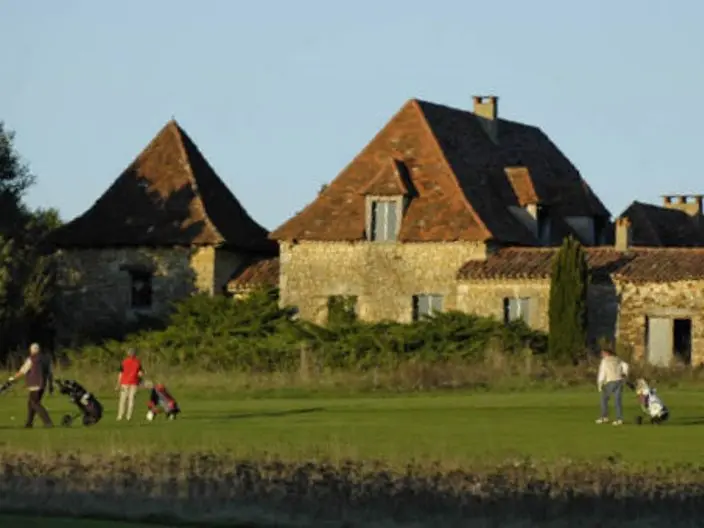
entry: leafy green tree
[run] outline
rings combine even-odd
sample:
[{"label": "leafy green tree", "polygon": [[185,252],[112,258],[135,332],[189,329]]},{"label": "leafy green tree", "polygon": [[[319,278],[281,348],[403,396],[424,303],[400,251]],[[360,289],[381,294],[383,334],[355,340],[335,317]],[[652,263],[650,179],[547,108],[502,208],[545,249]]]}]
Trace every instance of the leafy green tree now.
[{"label": "leafy green tree", "polygon": [[580,243],[572,237],[567,237],[553,261],[549,302],[549,323],[548,352],[551,359],[564,362],[574,361],[585,351],[587,336],[587,290],[589,282],[589,272],[584,250]]},{"label": "leafy green tree", "polygon": [[57,211],[53,209],[30,210],[23,201],[24,196],[36,179],[14,147],[14,133],[6,129],[0,121],[0,360],[6,359],[9,352],[18,347],[24,347],[29,340],[46,338],[51,320],[53,294],[52,259],[50,251],[43,243],[45,236],[53,229],[59,226],[61,222]]}]

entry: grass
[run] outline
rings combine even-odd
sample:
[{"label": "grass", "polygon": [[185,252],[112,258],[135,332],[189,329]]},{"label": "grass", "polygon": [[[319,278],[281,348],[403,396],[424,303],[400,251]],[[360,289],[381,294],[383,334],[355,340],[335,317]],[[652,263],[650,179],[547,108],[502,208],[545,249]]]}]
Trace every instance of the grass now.
[{"label": "grass", "polygon": [[[184,412],[178,421],[148,423],[144,420],[146,392],[139,393],[133,422],[116,423],[115,418],[116,401],[114,397],[101,397],[106,409],[104,420],[94,428],[81,427],[25,430],[21,428],[25,414],[24,394],[16,388],[14,394],[0,398],[0,447],[4,450],[51,452],[55,450],[77,449],[84,453],[123,453],[227,451],[235,456],[259,459],[274,455],[290,460],[320,459],[337,460],[349,459],[380,460],[402,466],[411,460],[457,466],[495,463],[511,458],[530,458],[549,461],[567,458],[588,461],[606,460],[610,457],[635,466],[652,463],[671,465],[704,463],[699,440],[704,429],[704,405],[699,392],[678,390],[662,394],[672,413],[671,422],[661,427],[627,425],[623,427],[597,426],[594,421],[598,414],[598,393],[584,389],[546,392],[508,393],[444,393],[336,398],[211,399],[177,394]],[[73,409],[63,396],[56,394],[44,400],[56,422],[63,413]],[[626,419],[631,422],[640,412],[631,391],[624,396]]]},{"label": "grass", "polygon": [[[593,423],[598,413],[598,392],[586,388],[515,393],[452,391],[406,394],[286,397],[212,397],[176,392],[184,414],[176,422],[145,423],[146,393],[140,391],[133,423],[116,423],[114,393],[100,394],[107,414],[98,426],[23,430],[25,405],[24,392],[20,388],[0,397],[0,510],[140,521],[155,519],[172,526],[181,519],[211,526],[279,526],[466,526],[470,518],[473,526],[530,526],[529,518],[546,526],[594,526],[605,519],[620,520],[622,526],[689,526],[704,494],[704,456],[699,445],[704,423],[704,405],[697,390],[663,390],[662,395],[672,412],[672,421],[662,426],[600,426]],[[73,408],[58,394],[45,400],[55,420]],[[624,398],[627,421],[640,413],[631,391]],[[70,526],[109,528],[120,524],[74,523]],[[62,526],[57,518],[35,526]]]}]

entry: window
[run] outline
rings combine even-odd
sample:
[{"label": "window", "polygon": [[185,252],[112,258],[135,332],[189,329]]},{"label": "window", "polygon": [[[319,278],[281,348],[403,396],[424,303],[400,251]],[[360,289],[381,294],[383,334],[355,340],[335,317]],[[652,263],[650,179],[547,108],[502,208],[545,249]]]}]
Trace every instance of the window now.
[{"label": "window", "polygon": [[431,316],[437,312],[442,312],[443,296],[436,294],[421,294],[413,296],[413,320],[417,321],[426,316]]},{"label": "window", "polygon": [[504,298],[504,319],[505,323],[521,320],[526,324],[530,324],[530,298],[521,298],[511,297],[509,298]]},{"label": "window", "polygon": [[371,203],[371,217],[370,226],[371,230],[370,237],[371,241],[395,241],[397,236],[398,228],[398,202],[395,200],[373,200]]},{"label": "window", "polygon": [[152,305],[152,274],[145,271],[138,271],[134,270],[130,271],[131,283],[131,308],[150,308]]},{"label": "window", "polygon": [[348,324],[356,320],[356,314],[357,296],[352,296],[336,295],[328,297],[327,307],[328,309],[328,325]]}]

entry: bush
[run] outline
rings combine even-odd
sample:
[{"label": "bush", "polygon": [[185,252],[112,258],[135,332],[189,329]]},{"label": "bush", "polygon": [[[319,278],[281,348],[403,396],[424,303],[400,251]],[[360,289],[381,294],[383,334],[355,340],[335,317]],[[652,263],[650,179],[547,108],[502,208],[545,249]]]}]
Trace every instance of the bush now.
[{"label": "bush", "polygon": [[302,356],[310,352],[318,369],[366,370],[392,367],[410,361],[430,363],[483,360],[485,351],[492,347],[510,353],[518,353],[528,348],[537,353],[545,352],[547,339],[543,333],[532,330],[520,321],[507,325],[494,319],[454,312],[444,313],[409,324],[389,322],[364,324],[342,316],[332,325],[324,327],[295,319],[293,309],[279,308],[277,290],[261,290],[240,301],[223,297],[195,296],[178,303],[165,329],[144,331],[130,335],[123,341],[112,340],[102,344],[66,352],[70,361],[117,365],[128,346],[136,347],[144,358],[164,366],[185,366],[213,371],[227,369],[254,372],[290,372],[299,368]]}]

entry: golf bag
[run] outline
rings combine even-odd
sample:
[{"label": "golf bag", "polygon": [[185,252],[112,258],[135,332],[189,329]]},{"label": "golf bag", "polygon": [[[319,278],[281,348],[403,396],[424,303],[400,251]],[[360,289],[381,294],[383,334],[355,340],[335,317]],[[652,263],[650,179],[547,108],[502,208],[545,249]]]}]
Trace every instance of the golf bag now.
[{"label": "golf bag", "polygon": [[78,417],[82,417],[82,422],[84,426],[89,426],[97,424],[101,420],[103,413],[103,406],[94,395],[89,392],[75,380],[68,380],[56,379],[55,382],[58,387],[61,394],[68,396],[69,400],[76,405],[79,411],[76,415],[66,414],[62,419],[62,425],[67,427],[72,425],[73,421]]},{"label": "golf bag", "polygon": [[149,409],[147,413],[147,420],[152,421],[159,414],[163,412],[169,420],[174,420],[179,413],[181,412],[178,404],[173,396],[171,395],[163,384],[157,384],[153,386],[147,405]]},{"label": "golf bag", "polygon": [[[668,420],[669,416],[669,410],[657,394],[655,389],[651,388],[645,380],[641,378],[636,381],[635,387],[631,384],[631,388],[634,388],[640,404],[642,411],[647,415],[650,420],[651,424],[659,424]],[[642,417],[637,417],[637,424],[642,424]]]}]

